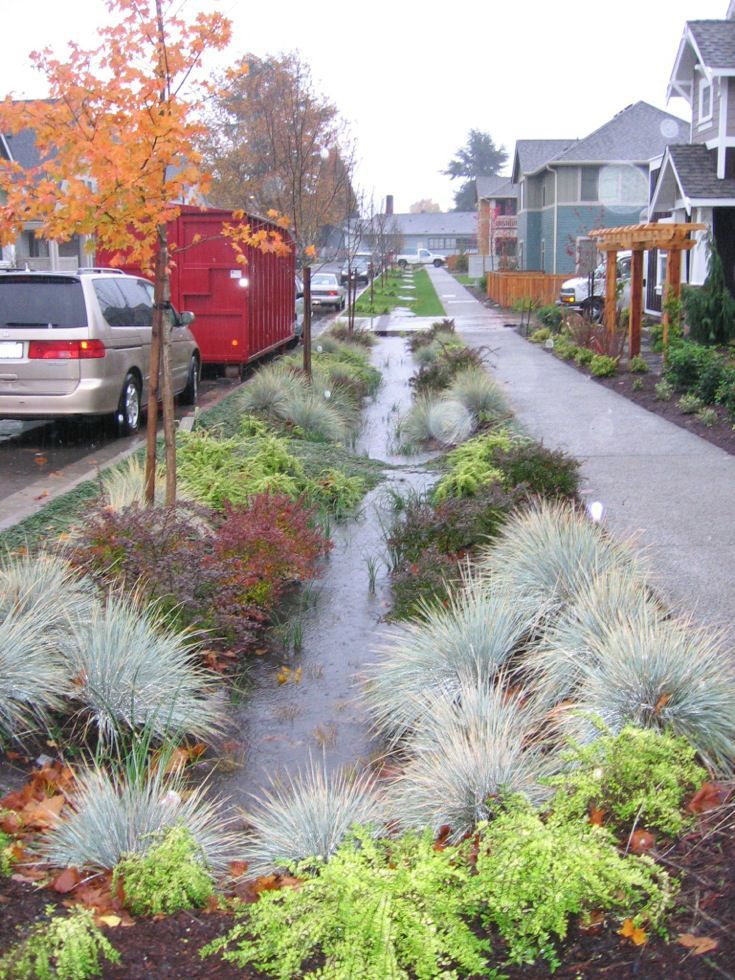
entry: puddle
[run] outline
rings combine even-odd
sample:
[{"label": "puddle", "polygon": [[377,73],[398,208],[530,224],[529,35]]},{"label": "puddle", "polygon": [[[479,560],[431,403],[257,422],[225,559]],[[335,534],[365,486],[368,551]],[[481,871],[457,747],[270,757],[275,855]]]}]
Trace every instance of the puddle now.
[{"label": "puddle", "polygon": [[241,704],[232,707],[233,739],[229,773],[220,768],[212,785],[236,805],[249,806],[249,795],[267,787],[275,775],[302,769],[311,757],[324,759],[328,769],[368,762],[379,750],[371,739],[368,722],[359,702],[358,679],[371,654],[390,602],[390,588],[381,523],[390,521],[389,486],[405,496],[409,489],[423,489],[434,477],[421,466],[430,456],[406,457],[396,453],[393,437],[396,420],[412,403],[408,380],[415,368],[402,337],[384,337],[373,350],[373,360],[384,378],[375,400],[366,402],[363,426],[355,452],[390,463],[386,481],[365,497],[359,516],[332,528],[333,548],[320,578],[302,590],[301,597],[315,601],[303,604],[296,619],[301,635],[301,649],[280,660],[269,656],[257,662],[251,674],[252,690]]}]

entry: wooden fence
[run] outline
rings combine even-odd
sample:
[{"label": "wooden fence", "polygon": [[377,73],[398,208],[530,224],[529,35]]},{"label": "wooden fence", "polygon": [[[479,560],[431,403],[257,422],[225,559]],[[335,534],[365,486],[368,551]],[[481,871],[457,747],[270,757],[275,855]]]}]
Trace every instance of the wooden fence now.
[{"label": "wooden fence", "polygon": [[505,272],[487,272],[487,296],[504,308],[512,307],[515,303],[532,301],[536,306],[557,303],[561,284],[569,278],[569,274],[557,275],[535,272],[505,271]]}]

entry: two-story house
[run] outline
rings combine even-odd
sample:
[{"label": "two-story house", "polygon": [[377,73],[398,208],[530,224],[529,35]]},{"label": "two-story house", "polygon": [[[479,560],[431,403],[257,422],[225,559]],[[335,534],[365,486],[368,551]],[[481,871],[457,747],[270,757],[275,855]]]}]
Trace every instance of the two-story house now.
[{"label": "two-story house", "polygon": [[[725,20],[694,20],[686,23],[668,86],[668,97],[680,96],[691,106],[692,120],[687,140],[678,141],[665,150],[658,169],[653,174],[650,214],[652,220],[703,222],[707,227],[722,259],[727,285],[735,294],[735,0],[731,0]],[[698,242],[688,255],[682,271],[682,279],[691,284],[702,284],[706,278],[708,261],[707,232],[698,233]],[[650,266],[650,277],[661,281],[661,270]]]},{"label": "two-story house", "polygon": [[660,156],[669,144],[680,142],[689,132],[689,123],[641,101],[627,107],[584,139],[517,141],[514,155],[512,179],[519,186],[518,229],[518,263],[520,268],[554,274],[568,274],[587,271],[594,261],[595,245],[587,236],[590,229],[636,224],[646,217],[649,197],[649,160]]},{"label": "two-story house", "polygon": [[488,270],[512,269],[517,267],[517,220],[518,186],[511,181],[510,176],[480,176],[475,180],[478,207],[477,214],[477,244],[480,260],[476,272],[477,276]]}]

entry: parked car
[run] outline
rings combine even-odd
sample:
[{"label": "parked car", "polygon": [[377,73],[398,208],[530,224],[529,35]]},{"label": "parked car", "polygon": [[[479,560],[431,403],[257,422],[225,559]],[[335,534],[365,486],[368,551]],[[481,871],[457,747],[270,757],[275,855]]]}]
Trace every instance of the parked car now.
[{"label": "parked car", "polygon": [[[142,278],[126,275],[117,270],[89,269],[74,274],[43,272],[0,272],[0,418],[21,420],[81,416],[110,416],[116,419],[119,434],[128,435],[139,429],[142,408],[147,404],[150,378],[150,352],[153,309],[153,284]],[[170,306],[172,375],[174,392],[184,403],[193,404],[198,396],[201,354],[188,325],[194,320],[194,313],[179,314]]]},{"label": "parked car", "polygon": [[351,260],[347,260],[343,265],[340,274],[340,284],[346,285],[350,276],[357,282],[367,284],[373,275],[373,263],[372,256],[367,253],[357,253]]},{"label": "parked car", "polygon": [[[593,276],[586,275],[571,278],[562,283],[557,304],[563,308],[575,310],[589,317],[595,322],[600,322],[604,313],[606,284],[606,261],[604,260],[595,268]],[[630,306],[631,254],[628,250],[618,253],[617,262],[618,310]]]},{"label": "parked car", "polygon": [[317,273],[311,276],[311,306],[331,306],[336,310],[345,309],[345,289],[339,282],[336,274],[330,273]]},{"label": "parked car", "polygon": [[425,265],[431,264],[435,267],[439,267],[445,264],[446,260],[444,256],[438,255],[425,248],[418,248],[416,251],[408,252],[397,255],[394,260],[402,269],[408,266]]}]

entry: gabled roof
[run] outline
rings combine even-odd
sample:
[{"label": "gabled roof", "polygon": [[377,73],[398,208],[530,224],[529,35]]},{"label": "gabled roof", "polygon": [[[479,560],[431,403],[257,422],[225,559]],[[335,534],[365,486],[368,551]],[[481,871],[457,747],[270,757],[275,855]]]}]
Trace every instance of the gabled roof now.
[{"label": "gabled roof", "polygon": [[588,163],[646,163],[652,158],[661,155],[667,146],[687,139],[689,134],[689,123],[671,114],[658,109],[642,100],[618,112],[613,118],[585,138],[576,142],[553,160],[554,165]]},{"label": "gabled roof", "polygon": [[477,199],[488,198],[494,199],[505,198],[518,198],[518,186],[512,183],[511,179],[507,176],[497,176],[479,177],[476,178],[476,187]]},{"label": "gabled roof", "polygon": [[735,75],[735,20],[706,20],[688,21],[685,26],[667,88],[667,97],[679,96],[685,98],[691,105],[693,97],[692,89],[695,67],[699,65],[708,79],[718,75]]},{"label": "gabled roof", "polygon": [[718,179],[716,169],[717,154],[715,150],[708,150],[704,144],[687,144],[668,147],[659,174],[651,200],[651,212],[673,210],[676,200],[683,200],[688,207],[710,205],[714,202],[735,202],[735,178]]},{"label": "gabled roof", "polygon": [[26,170],[37,167],[41,161],[35,138],[35,132],[31,129],[25,129],[13,134],[5,133],[5,140],[12,158]]},{"label": "gabled roof", "polygon": [[703,65],[716,71],[727,69],[735,70],[735,21],[727,20],[699,20],[687,22],[687,26]]},{"label": "gabled roof", "polygon": [[511,178],[514,183],[518,183],[524,175],[536,172],[575,143],[577,139],[547,139],[543,140],[516,140]]},{"label": "gabled roof", "polygon": [[458,235],[476,235],[477,219],[477,211],[463,212],[448,212],[397,213],[392,216],[402,235],[443,235],[447,236]]}]

